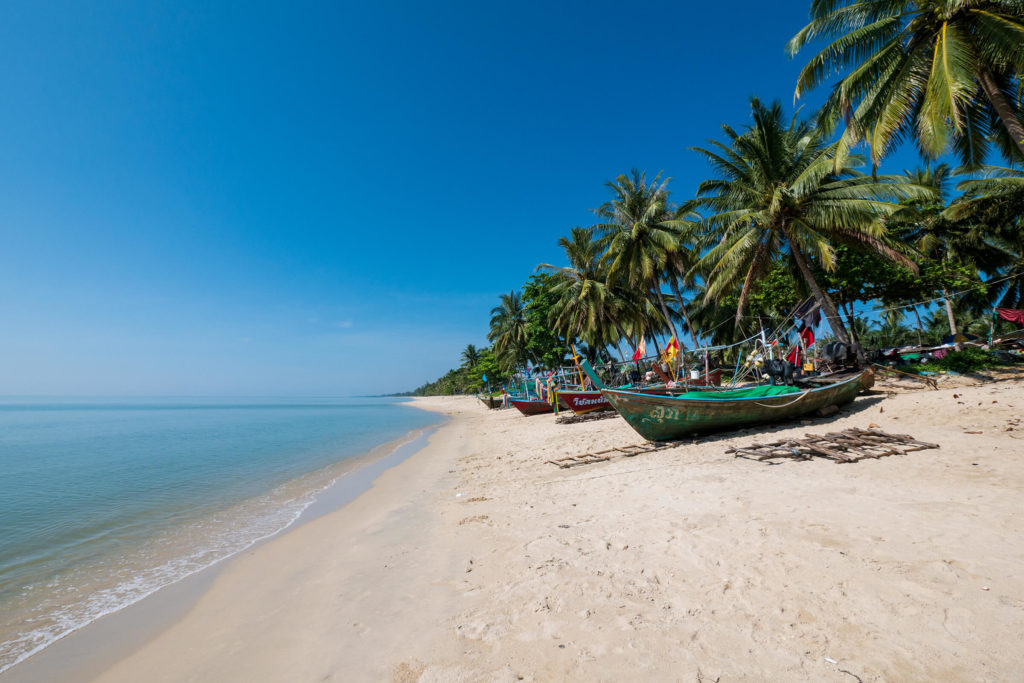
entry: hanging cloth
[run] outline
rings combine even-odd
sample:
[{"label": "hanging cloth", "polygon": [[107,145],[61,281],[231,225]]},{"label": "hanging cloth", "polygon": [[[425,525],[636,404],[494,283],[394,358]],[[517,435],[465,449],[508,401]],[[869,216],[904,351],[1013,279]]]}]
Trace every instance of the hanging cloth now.
[{"label": "hanging cloth", "polygon": [[815,327],[820,323],[821,317],[821,313],[819,305],[815,299],[811,298],[799,306],[794,312],[793,317],[801,320],[806,326]]},{"label": "hanging cloth", "polygon": [[[811,347],[814,343],[815,339],[812,327],[806,326],[799,329],[799,336],[803,342],[803,346],[807,348]],[[788,362],[799,367],[802,359],[801,346],[799,342],[787,357]]]},{"label": "hanging cloth", "polygon": [[1001,318],[1011,322],[1016,322],[1024,326],[1024,310],[1003,308],[996,308],[995,310]]}]

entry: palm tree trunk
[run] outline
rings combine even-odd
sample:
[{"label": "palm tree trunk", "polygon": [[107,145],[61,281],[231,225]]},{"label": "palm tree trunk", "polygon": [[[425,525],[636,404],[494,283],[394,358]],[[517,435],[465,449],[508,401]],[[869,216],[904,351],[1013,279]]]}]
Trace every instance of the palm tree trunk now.
[{"label": "palm tree trunk", "polygon": [[617,341],[616,339],[615,344],[616,348],[620,356],[620,359],[622,362],[626,362],[626,360],[620,344],[618,339]]},{"label": "palm tree trunk", "polygon": [[678,339],[678,335],[673,321],[670,315],[660,288],[660,284],[655,280],[653,288],[661,310],[674,336]]},{"label": "palm tree trunk", "polygon": [[791,239],[786,228],[782,226],[783,231],[798,267],[825,315],[837,340],[853,348],[860,363],[864,365],[865,359],[863,349],[850,338],[844,326],[834,303],[817,282],[804,256],[795,241]]},{"label": "palm tree trunk", "polygon": [[915,304],[912,308],[914,312],[917,322],[917,326],[918,346],[923,348],[923,338],[922,340],[923,327],[919,312]]},{"label": "palm tree trunk", "polygon": [[943,287],[942,293],[951,333],[954,338],[955,346],[955,350],[960,351],[962,350],[962,344],[955,341],[958,332],[956,323],[950,299],[949,300],[948,291]]},{"label": "palm tree trunk", "polygon": [[983,68],[978,71],[979,82],[1009,135],[1020,151],[1024,156],[1024,126],[1017,117],[1013,107],[991,74]]},{"label": "palm tree trunk", "polygon": [[[630,340],[629,336],[623,330],[617,319],[613,319],[614,324],[617,331],[620,336],[620,340],[624,338],[625,339]],[[622,355],[621,347],[619,347],[620,356]],[[616,341],[616,346],[619,346],[619,341]],[[623,355],[622,361],[626,360]],[[635,349],[635,343],[634,346]]]},{"label": "palm tree trunk", "polygon": [[677,299],[679,310],[684,320],[689,331],[694,345],[694,349],[699,348],[700,344],[696,336],[692,325],[686,311],[677,282],[675,278],[670,278],[669,280],[674,293]]},{"label": "palm tree trunk", "polygon": [[852,341],[856,344],[860,344],[860,339],[856,331],[855,318],[851,304],[848,302],[841,305],[846,314],[849,327],[849,333]]}]

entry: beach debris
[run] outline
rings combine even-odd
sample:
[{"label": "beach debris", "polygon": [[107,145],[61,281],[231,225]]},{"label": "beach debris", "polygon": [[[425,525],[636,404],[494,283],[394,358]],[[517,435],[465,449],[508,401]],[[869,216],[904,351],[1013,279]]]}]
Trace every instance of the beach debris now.
[{"label": "beach debris", "polygon": [[558,424],[573,424],[590,421],[609,419],[619,417],[618,413],[614,411],[594,411],[579,415],[568,413],[557,417],[555,421]]},{"label": "beach debris", "polygon": [[745,446],[728,448],[725,453],[732,453],[737,457],[762,461],[780,458],[790,458],[809,461],[812,457],[823,457],[838,463],[856,462],[865,458],[877,458],[893,455],[901,455],[915,451],[939,448],[939,445],[918,441],[909,435],[885,433],[877,429],[850,428],[841,432],[831,432],[824,435],[805,434],[803,439],[789,438],[766,444],[755,443]]},{"label": "beach debris", "polygon": [[579,455],[564,457],[545,461],[564,469],[576,466],[608,461],[615,457],[630,457],[675,447],[677,444],[670,442],[655,443],[651,442],[646,442],[642,444],[632,444],[593,452],[589,452]]},{"label": "beach debris", "polygon": [[832,664],[836,664],[838,663],[837,660],[835,660],[829,657],[825,657],[824,660]]}]

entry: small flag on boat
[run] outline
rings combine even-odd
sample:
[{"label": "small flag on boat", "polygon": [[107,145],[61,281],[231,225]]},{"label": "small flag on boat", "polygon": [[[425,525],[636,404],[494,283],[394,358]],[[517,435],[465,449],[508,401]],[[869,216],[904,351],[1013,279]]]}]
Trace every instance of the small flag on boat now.
[{"label": "small flag on boat", "polygon": [[632,361],[638,361],[646,355],[646,351],[645,340],[642,335],[640,342],[635,351],[632,357]]},{"label": "small flag on boat", "polygon": [[487,378],[486,374],[483,374],[482,376],[482,380],[485,382],[487,382]]},{"label": "small flag on boat", "polygon": [[679,351],[680,347],[678,341],[674,335],[672,337],[666,346],[663,355],[663,362],[670,362],[674,360]]}]

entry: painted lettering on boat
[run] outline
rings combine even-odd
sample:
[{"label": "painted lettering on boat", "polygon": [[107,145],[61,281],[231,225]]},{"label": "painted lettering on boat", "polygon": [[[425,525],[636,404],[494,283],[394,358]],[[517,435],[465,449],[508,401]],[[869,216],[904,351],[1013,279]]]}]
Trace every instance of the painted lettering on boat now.
[{"label": "painted lettering on boat", "polygon": [[582,406],[589,405],[604,404],[608,403],[607,399],[603,395],[599,398],[579,398],[575,399],[576,404]]},{"label": "painted lettering on boat", "polygon": [[657,406],[649,412],[650,417],[659,422],[666,419],[671,420],[675,420],[679,418],[679,412],[677,409],[663,406]]}]

